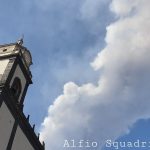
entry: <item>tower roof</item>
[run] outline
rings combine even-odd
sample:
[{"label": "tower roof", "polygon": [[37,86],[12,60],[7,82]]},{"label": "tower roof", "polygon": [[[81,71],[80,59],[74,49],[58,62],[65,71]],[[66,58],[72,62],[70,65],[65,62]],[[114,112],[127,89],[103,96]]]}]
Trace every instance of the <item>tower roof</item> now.
[{"label": "tower roof", "polygon": [[18,55],[22,56],[23,61],[24,61],[27,68],[29,69],[29,68],[32,63],[32,57],[30,52],[27,48],[22,45],[23,44],[23,40],[21,37],[21,39],[14,43],[12,43],[0,45],[0,58],[5,57],[10,57],[14,55]]}]

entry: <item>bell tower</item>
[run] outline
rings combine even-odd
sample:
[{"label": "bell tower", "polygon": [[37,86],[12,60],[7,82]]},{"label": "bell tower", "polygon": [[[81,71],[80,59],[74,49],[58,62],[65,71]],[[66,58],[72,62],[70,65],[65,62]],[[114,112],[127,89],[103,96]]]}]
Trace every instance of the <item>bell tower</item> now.
[{"label": "bell tower", "polygon": [[44,144],[41,144],[39,140],[39,136],[36,135],[34,131],[34,125],[32,128],[29,122],[29,118],[24,115],[23,110],[25,96],[29,85],[32,84],[32,75],[30,71],[30,66],[32,63],[32,59],[30,51],[25,47],[23,45],[23,39],[21,39],[14,43],[0,45],[0,140],[0,150],[44,150]]},{"label": "bell tower", "polygon": [[23,105],[24,98],[28,87],[32,82],[31,80],[32,76],[29,68],[32,63],[32,58],[30,53],[26,48],[22,46],[23,42],[23,40],[22,39],[15,43],[3,45],[0,46],[0,86],[2,87],[6,87],[15,102],[21,105]]}]

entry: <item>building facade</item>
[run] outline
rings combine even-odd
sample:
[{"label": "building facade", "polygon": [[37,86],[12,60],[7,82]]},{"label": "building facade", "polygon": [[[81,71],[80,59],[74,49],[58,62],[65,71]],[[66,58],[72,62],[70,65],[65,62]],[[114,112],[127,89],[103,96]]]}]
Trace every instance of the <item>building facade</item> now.
[{"label": "building facade", "polygon": [[0,150],[43,150],[45,149],[44,142],[42,145],[39,139],[39,135],[35,135],[34,129],[35,125],[31,126],[29,122],[29,116],[27,117],[24,115],[23,110],[25,96],[29,85],[32,84],[32,76],[30,70],[30,66],[32,63],[32,58],[30,53],[27,49],[27,48],[22,45],[23,44],[23,40],[22,39],[18,41],[19,42],[8,44],[0,45]]}]

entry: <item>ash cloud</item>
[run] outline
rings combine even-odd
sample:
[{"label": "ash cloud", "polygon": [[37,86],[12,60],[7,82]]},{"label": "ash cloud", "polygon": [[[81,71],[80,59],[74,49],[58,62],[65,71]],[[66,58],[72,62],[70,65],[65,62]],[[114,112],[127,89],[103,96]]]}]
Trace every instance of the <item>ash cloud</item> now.
[{"label": "ash cloud", "polygon": [[[65,139],[73,139],[77,140],[82,139],[89,139],[97,141],[101,143],[97,149],[101,149],[106,139],[110,139],[114,140],[125,133],[129,132],[129,128],[139,119],[144,118],[149,118],[150,114],[149,106],[150,104],[149,97],[150,99],[150,78],[149,80],[150,72],[150,39],[149,35],[150,17],[149,13],[150,1],[146,0],[138,0],[134,1],[128,0],[127,1],[113,0],[110,4],[110,9],[117,19],[116,21],[107,26],[107,31],[105,39],[107,45],[97,55],[95,59],[90,63],[94,70],[100,70],[100,75],[97,84],[89,83],[80,86],[73,82],[69,82],[64,85],[64,90],[62,95],[58,96],[52,105],[49,106],[48,113],[42,124],[41,133],[42,137],[40,138],[46,140],[46,149],[61,150],[59,149],[69,150],[73,148],[62,148]],[[75,148],[75,150],[79,150],[79,148]]]}]

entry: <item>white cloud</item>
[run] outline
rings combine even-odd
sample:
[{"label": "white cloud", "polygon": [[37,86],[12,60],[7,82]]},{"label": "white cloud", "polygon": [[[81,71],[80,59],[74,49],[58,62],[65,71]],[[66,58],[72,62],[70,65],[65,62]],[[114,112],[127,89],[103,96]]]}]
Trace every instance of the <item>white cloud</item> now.
[{"label": "white cloud", "polygon": [[[129,131],[127,128],[140,118],[148,118],[150,115],[149,105],[150,91],[149,93],[150,85],[150,78],[149,80],[150,72],[150,38],[149,36],[150,16],[148,12],[150,5],[150,1],[146,0],[136,0],[136,2],[131,0],[125,1],[113,0],[111,6],[111,10],[119,17],[118,20],[107,27],[106,46],[97,56],[91,64],[95,70],[101,70],[101,74],[99,80],[96,85],[89,83],[79,86],[72,82],[66,83],[64,86],[64,91],[62,95],[60,95],[48,109],[48,115],[43,122],[41,132],[42,137],[46,142],[46,148],[56,150],[64,149],[63,146],[65,139],[76,139],[95,140],[103,144],[106,139],[115,139]],[[98,147],[101,148],[102,144]],[[134,12],[130,11],[134,9]],[[66,150],[70,150],[67,147]],[[75,149],[79,150],[79,148]]]},{"label": "white cloud", "polygon": [[[134,1],[130,0],[126,0],[118,1],[120,0],[116,0],[111,2],[113,3],[110,5],[110,9],[114,12],[116,13],[116,15],[120,16],[124,16],[130,13],[131,13],[131,12],[135,7],[136,9],[137,4],[139,4],[139,0]],[[129,4],[130,2],[130,6]]]}]

